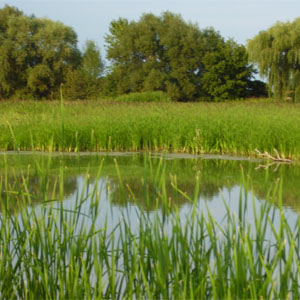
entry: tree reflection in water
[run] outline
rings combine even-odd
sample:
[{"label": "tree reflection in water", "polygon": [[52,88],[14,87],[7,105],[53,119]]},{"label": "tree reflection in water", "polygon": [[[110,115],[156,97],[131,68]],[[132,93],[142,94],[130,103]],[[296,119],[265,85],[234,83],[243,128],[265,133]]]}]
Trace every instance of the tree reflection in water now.
[{"label": "tree reflection in water", "polygon": [[[277,182],[279,178],[283,181],[282,190],[283,205],[291,208],[298,213],[300,209],[300,167],[296,165],[281,165],[268,168],[257,168],[261,163],[244,160],[206,159],[193,157],[189,158],[183,158],[165,159],[157,157],[153,158],[149,155],[135,154],[115,157],[106,155],[63,156],[59,155],[7,155],[0,159],[0,167],[1,205],[8,204],[12,213],[25,203],[27,199],[31,198],[31,204],[40,203],[41,199],[54,200],[60,200],[60,193],[63,188],[63,199],[77,192],[78,186],[78,178],[89,174],[89,184],[94,184],[99,167],[103,160],[101,177],[106,179],[111,203],[116,206],[122,206],[129,203],[141,205],[145,209],[152,210],[156,209],[164,193],[170,201],[170,206],[181,206],[189,202],[186,197],[193,198],[196,185],[196,177],[198,177],[199,191],[199,198],[211,200],[225,188],[230,191],[234,187],[243,185],[242,171],[250,181],[250,185],[255,196],[263,201],[271,188]],[[121,177],[121,184],[116,169],[115,158]],[[187,197],[176,191],[174,185],[188,196]],[[60,186],[63,177],[63,187]],[[145,206],[145,199],[149,200]]]}]

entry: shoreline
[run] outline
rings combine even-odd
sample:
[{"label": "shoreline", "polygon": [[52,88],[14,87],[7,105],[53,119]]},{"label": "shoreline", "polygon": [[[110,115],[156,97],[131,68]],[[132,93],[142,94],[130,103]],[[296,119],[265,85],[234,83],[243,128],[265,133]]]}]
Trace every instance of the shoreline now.
[{"label": "shoreline", "polygon": [[175,159],[213,159],[228,160],[241,161],[260,162],[268,160],[266,159],[257,157],[237,155],[223,154],[211,154],[207,153],[203,154],[181,153],[171,152],[162,152],[140,151],[128,151],[122,152],[118,151],[114,152],[114,151],[107,152],[103,151],[99,152],[61,152],[55,151],[51,152],[45,151],[17,151],[10,150],[6,151],[0,151],[0,156],[7,155],[19,155],[17,154],[26,155],[34,155],[57,156],[67,156],[71,157],[78,156],[126,156],[141,155],[148,154],[152,158],[163,158],[168,160]]}]

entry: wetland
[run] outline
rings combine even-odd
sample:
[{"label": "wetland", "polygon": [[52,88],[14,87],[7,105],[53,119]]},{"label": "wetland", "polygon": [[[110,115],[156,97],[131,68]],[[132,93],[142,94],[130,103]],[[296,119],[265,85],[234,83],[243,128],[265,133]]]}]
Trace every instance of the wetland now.
[{"label": "wetland", "polygon": [[258,294],[267,297],[290,297],[298,296],[300,233],[299,213],[300,205],[299,193],[300,169],[298,164],[271,163],[263,160],[216,155],[202,155],[155,153],[76,153],[72,154],[50,153],[30,153],[6,152],[0,154],[0,183],[1,217],[0,247],[2,256],[0,293],[2,297],[12,296],[30,298],[40,294],[44,297],[139,298],[168,298],[172,297],[193,298],[245,297],[250,298]]}]

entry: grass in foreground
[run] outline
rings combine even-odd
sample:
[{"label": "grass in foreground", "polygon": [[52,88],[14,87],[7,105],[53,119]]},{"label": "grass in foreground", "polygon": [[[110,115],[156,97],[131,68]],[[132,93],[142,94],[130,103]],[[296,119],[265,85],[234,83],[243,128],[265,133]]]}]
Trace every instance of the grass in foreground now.
[{"label": "grass in foreground", "polygon": [[[178,210],[168,207],[169,197],[166,193],[162,177],[157,187],[164,210],[150,215],[140,207],[138,228],[132,229],[125,209],[122,214],[122,219],[115,228],[109,228],[107,220],[100,227],[98,218],[101,205],[100,196],[101,190],[96,184],[87,197],[79,194],[72,210],[64,208],[63,201],[53,203],[47,196],[47,184],[43,185],[44,193],[44,203],[38,210],[28,205],[16,215],[12,215],[9,210],[9,204],[17,194],[26,203],[32,202],[34,198],[27,183],[26,174],[23,175],[23,185],[14,190],[14,184],[8,185],[7,174],[0,181],[0,200],[3,208],[0,217],[0,279],[0,298],[22,298],[26,299],[39,298],[49,299],[56,298],[77,298],[114,299],[118,298],[181,299],[231,299],[283,298],[298,299],[300,290],[298,285],[300,273],[300,220],[292,229],[284,215],[281,205],[277,208],[266,202],[259,207],[255,207],[255,202],[240,196],[239,212],[236,216],[231,213],[224,200],[226,211],[223,224],[216,223],[209,211],[197,213],[198,183],[195,189],[193,198],[189,198],[192,208],[185,224],[180,220]],[[63,185],[64,169],[62,166],[57,184],[61,200],[63,197]],[[254,221],[251,225],[247,220],[247,209],[251,204],[254,210]],[[279,209],[280,221],[278,228],[273,223],[275,215]],[[274,194],[281,196],[281,186],[274,186]],[[90,200],[88,212],[82,207]],[[181,194],[174,181],[174,190]],[[47,179],[47,169],[42,173]],[[245,192],[248,184],[244,178]],[[88,185],[88,175],[84,183]],[[102,174],[100,166],[98,177]]]},{"label": "grass in foreground", "polygon": [[1,102],[0,119],[0,150],[18,149],[23,150],[61,151],[63,149],[67,151],[136,151],[143,150],[200,153],[225,153],[251,155],[256,155],[255,149],[272,153],[275,147],[282,156],[296,159],[300,158],[300,106],[296,104],[280,104],[265,102],[197,103],[145,103],[101,102],[90,101],[86,102],[65,102],[62,116],[59,102]]}]

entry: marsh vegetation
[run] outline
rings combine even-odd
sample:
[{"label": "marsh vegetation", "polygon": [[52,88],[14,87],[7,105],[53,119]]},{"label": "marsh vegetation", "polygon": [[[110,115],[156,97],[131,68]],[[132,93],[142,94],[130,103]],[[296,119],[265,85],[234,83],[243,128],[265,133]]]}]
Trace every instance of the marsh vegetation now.
[{"label": "marsh vegetation", "polygon": [[[179,15],[167,12],[159,16],[144,14],[137,22],[121,18],[111,22],[106,40],[107,57],[111,65],[105,69],[99,48],[94,41],[87,41],[82,51],[77,47],[77,35],[73,29],[59,22],[27,16],[16,8],[5,6],[0,12],[0,85],[0,105],[0,203],[0,297],[6,299],[61,298],[114,299],[129,298],[170,299],[299,298],[300,252],[299,186],[300,132],[299,80],[298,19],[291,23],[279,23],[259,34],[246,47],[223,37],[212,28],[200,29],[198,25],[185,22]],[[255,68],[248,60],[249,55],[269,84],[254,79]],[[244,99],[250,97],[266,97],[268,93],[273,98]],[[273,161],[257,158],[260,153]]]},{"label": "marsh vegetation", "polygon": [[16,155],[1,155],[0,193],[1,205],[0,223],[1,274],[0,291],[2,298],[19,297],[29,299],[38,297],[49,298],[202,298],[255,298],[259,295],[266,298],[297,298],[299,294],[299,223],[298,218],[299,194],[295,190],[293,207],[286,200],[293,196],[289,188],[283,188],[282,176],[289,174],[297,180],[298,166],[282,165],[275,173],[260,169],[256,170],[257,162],[242,161],[209,160],[197,158],[180,159],[131,155],[119,157],[104,156]]},{"label": "marsh vegetation", "polygon": [[[137,103],[109,101],[66,102],[64,109],[64,150],[72,152],[83,151],[138,151],[142,150],[196,153],[223,153],[250,155],[257,155],[255,149],[273,154],[276,148],[282,156],[298,160],[300,152],[300,136],[299,125],[300,119],[299,106],[295,104],[280,104],[267,100],[259,101],[217,103],[176,103],[172,102],[154,103]],[[59,102],[1,102],[0,121],[0,150],[12,150],[17,148],[23,150],[61,151],[63,147],[61,108]]]}]

